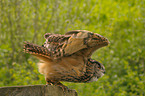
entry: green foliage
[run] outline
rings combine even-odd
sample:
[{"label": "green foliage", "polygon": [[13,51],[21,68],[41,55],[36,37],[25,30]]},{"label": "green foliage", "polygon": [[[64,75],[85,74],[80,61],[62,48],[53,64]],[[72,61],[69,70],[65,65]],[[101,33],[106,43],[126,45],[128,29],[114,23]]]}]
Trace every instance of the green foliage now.
[{"label": "green foliage", "polygon": [[10,86],[34,84],[45,84],[44,76],[40,74],[37,69],[37,64],[38,60],[30,55],[23,53],[23,42],[26,41],[32,42],[40,45],[44,42],[43,35],[48,32],[53,33],[59,33],[63,34],[68,31],[80,29],[84,30],[88,30],[97,33],[101,34],[109,39],[110,43],[109,47],[105,47],[100,49],[93,54],[92,58],[93,58],[103,63],[106,68],[106,74],[96,82],[88,83],[68,83],[64,82],[65,85],[69,86],[69,88],[76,89],[79,95],[80,96],[145,96],[145,37],[145,0],[78,0],[38,0],[1,0],[0,3],[0,86]]}]

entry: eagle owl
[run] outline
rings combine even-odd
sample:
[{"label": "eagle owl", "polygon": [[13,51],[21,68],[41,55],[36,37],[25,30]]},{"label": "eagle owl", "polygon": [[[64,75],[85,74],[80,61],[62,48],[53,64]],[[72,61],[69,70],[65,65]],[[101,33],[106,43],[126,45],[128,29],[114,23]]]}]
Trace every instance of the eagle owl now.
[{"label": "eagle owl", "polygon": [[44,36],[45,40],[46,39],[45,43],[41,46],[36,45],[28,42],[25,42],[24,47],[24,51],[37,57],[40,61],[38,64],[39,72],[43,74],[47,83],[47,84],[51,84],[63,87],[63,88],[67,87],[60,83],[60,81],[77,82],[90,82],[97,81],[97,79],[104,75],[105,71],[105,69],[103,65],[97,61],[92,59],[91,58],[92,53],[96,50],[100,48],[108,45],[109,43],[108,39],[96,33],[93,33],[89,31],[83,30],[73,30],[73,31],[66,32],[65,35],[46,33]]}]

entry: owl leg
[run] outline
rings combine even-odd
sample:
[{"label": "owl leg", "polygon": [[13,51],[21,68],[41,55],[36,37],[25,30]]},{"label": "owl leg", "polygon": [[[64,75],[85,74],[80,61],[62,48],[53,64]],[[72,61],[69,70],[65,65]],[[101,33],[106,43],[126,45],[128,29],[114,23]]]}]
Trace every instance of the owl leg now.
[{"label": "owl leg", "polygon": [[55,82],[54,86],[55,85],[60,87],[64,90],[62,91],[66,90],[69,90],[69,88],[61,83],[59,82]]},{"label": "owl leg", "polygon": [[61,87],[63,89],[69,89],[69,88],[58,81],[47,79],[49,78],[45,78],[46,82],[46,85],[53,85],[51,84]]}]

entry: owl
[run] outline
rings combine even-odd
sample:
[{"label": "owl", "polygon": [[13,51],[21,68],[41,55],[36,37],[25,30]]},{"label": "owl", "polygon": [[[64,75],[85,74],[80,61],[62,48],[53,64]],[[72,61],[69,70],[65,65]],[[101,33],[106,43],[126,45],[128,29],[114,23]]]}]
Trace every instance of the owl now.
[{"label": "owl", "polygon": [[59,86],[63,88],[66,88],[66,86],[61,83],[61,81],[85,83],[90,82],[97,81],[98,79],[99,78],[103,76],[105,72],[105,69],[103,65],[99,62],[95,60],[91,59],[91,55],[92,55],[94,51],[100,48],[108,45],[109,43],[108,39],[96,33],[91,32],[86,30],[74,30],[68,32],[63,35],[59,34],[55,34],[47,33],[44,35],[45,40],[46,39],[45,43],[41,46],[37,45],[27,42],[25,42],[24,47],[24,51],[27,53],[31,54],[39,59],[40,61],[38,64],[38,68],[40,73],[44,75],[45,79],[47,84]]}]

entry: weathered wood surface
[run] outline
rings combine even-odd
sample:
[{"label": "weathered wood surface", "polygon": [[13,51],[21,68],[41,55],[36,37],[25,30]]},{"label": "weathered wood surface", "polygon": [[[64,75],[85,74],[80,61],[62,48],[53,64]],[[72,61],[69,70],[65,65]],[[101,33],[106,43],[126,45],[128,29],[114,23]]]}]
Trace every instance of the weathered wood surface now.
[{"label": "weathered wood surface", "polygon": [[21,86],[5,87],[0,87],[0,96],[77,96],[77,92],[74,90],[66,90],[63,92],[62,88],[58,87],[59,86],[44,85],[32,85],[28,86]]}]

